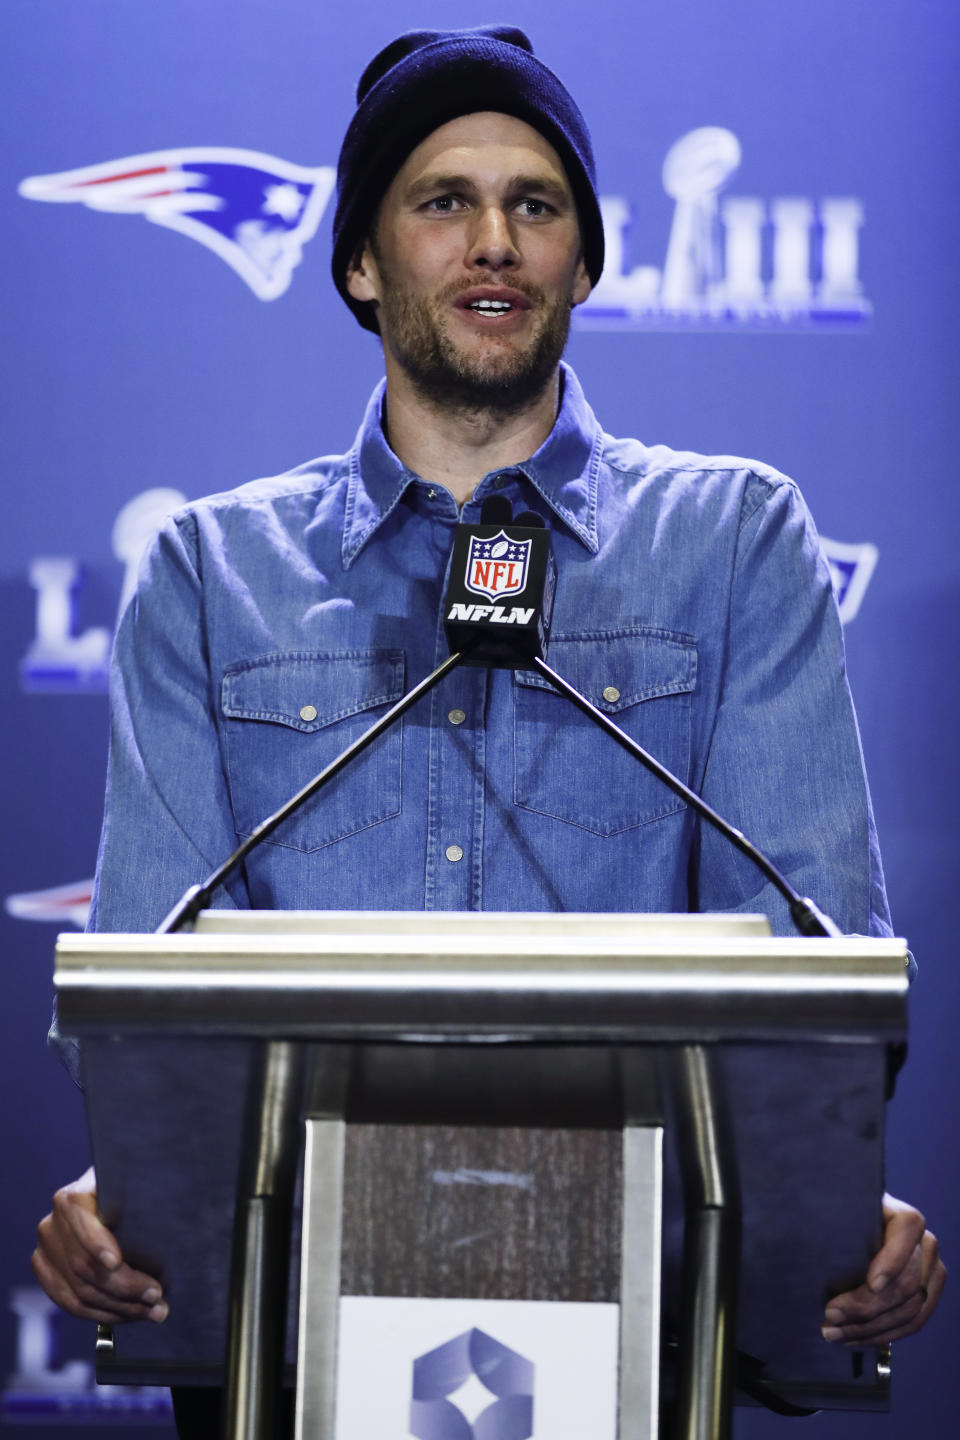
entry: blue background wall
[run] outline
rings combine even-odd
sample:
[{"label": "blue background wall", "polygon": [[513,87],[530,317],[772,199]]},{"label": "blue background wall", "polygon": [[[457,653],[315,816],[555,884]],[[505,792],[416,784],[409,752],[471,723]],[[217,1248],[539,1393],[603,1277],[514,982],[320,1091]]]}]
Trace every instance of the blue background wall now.
[{"label": "blue background wall", "polygon": [[[539,54],[569,82],[592,126],[603,192],[633,207],[625,265],[663,268],[675,205],[660,183],[664,157],[677,139],[704,125],[735,134],[743,155],[723,194],[762,200],[801,196],[813,203],[809,296],[771,303],[773,229],[763,229],[764,298],[737,309],[721,282],[707,298],[693,287],[669,313],[654,289],[642,317],[584,315],[569,352],[607,429],[689,448],[759,455],[799,479],[825,537],[876,546],[877,564],[846,635],[896,926],[908,936],[922,966],[912,1003],[912,1055],[890,1115],[889,1186],[925,1209],[949,1259],[960,1254],[955,1106],[960,1069],[954,1034],[959,986],[948,903],[957,882],[956,647],[958,510],[955,471],[956,324],[958,16],[953,0],[594,0],[590,6],[520,0],[486,14],[456,0],[371,1],[361,10],[282,0],[5,0],[1,69],[8,122],[0,150],[4,301],[0,671],[3,808],[14,830],[0,857],[3,1005],[0,1018],[5,1174],[0,1205],[0,1383],[18,1367],[11,1292],[32,1285],[27,1256],[51,1190],[87,1165],[80,1101],[43,1047],[54,935],[71,920],[64,895],[36,893],[81,884],[92,874],[102,797],[107,715],[96,663],[85,671],[67,637],[113,626],[125,571],[111,538],[117,513],[143,492],[169,486],[192,498],[348,445],[380,365],[377,343],[355,326],[328,278],[329,212],[282,296],[264,303],[215,252],[141,217],[22,197],[21,181],[179,146],[239,146],[310,167],[334,165],[357,77],[372,53],[402,28],[507,18],[529,30]],[[821,1417],[806,1426],[820,1436],[953,1434],[949,1388],[958,1296],[949,1292],[927,1337],[896,1346],[894,1405],[890,1417]],[[854,197],[863,207],[857,267],[861,295],[819,302],[824,197]],[[47,578],[45,617],[38,622],[35,561],[60,556],[77,566],[68,632]],[[738,1436],[777,1435],[792,1422],[744,1413]],[[62,1327],[64,1358],[89,1357],[89,1327]],[[7,1422],[16,1427],[16,1385],[8,1385]],[[85,1379],[64,1380],[76,1410]]]}]

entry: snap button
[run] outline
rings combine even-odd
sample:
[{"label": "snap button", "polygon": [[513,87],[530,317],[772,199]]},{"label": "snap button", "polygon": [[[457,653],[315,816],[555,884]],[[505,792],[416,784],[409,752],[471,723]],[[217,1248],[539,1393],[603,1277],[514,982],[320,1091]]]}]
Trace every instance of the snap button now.
[{"label": "snap button", "polygon": [[447,860],[453,862],[457,862],[463,858],[463,849],[458,845],[454,844],[447,847],[445,853]]},{"label": "snap button", "polygon": [[620,699],[621,693],[617,687],[612,685],[604,688],[602,692],[603,699],[610,703],[614,703]]},{"label": "snap button", "polygon": [[494,478],[493,483],[494,488],[498,490],[505,488],[509,481],[510,477],[507,473],[500,473]]},{"label": "snap button", "polygon": [[465,713],[462,709],[454,708],[449,711],[448,716],[448,720],[454,725],[459,725],[463,723],[466,717]]},{"label": "snap button", "polygon": [[300,718],[306,722],[312,722],[317,718],[318,712],[316,707],[311,704],[307,704],[302,706],[299,712]]}]

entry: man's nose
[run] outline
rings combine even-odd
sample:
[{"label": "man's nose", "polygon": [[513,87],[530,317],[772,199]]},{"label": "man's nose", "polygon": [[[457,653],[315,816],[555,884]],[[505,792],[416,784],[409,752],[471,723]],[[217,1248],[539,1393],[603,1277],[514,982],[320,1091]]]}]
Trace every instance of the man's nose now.
[{"label": "man's nose", "polygon": [[477,212],[472,228],[466,261],[469,267],[484,266],[494,269],[515,266],[519,261],[520,257],[510,221],[507,215],[500,207],[491,205]]}]

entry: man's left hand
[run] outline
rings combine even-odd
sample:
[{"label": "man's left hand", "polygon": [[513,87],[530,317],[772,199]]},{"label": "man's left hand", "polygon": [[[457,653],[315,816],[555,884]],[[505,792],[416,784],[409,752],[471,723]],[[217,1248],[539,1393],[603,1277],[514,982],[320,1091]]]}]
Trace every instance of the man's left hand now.
[{"label": "man's left hand", "polygon": [[946,1268],[939,1257],[936,1237],[926,1229],[925,1219],[915,1208],[886,1194],[882,1200],[885,1229],[882,1247],[870,1265],[863,1284],[851,1291],[836,1297],[827,1304],[822,1332],[826,1340],[854,1345],[885,1345],[919,1331],[936,1308],[946,1279]]}]

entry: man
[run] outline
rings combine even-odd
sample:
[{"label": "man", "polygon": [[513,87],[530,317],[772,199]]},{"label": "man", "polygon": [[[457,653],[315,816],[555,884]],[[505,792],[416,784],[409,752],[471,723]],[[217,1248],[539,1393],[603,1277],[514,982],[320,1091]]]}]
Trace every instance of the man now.
[{"label": "man", "polygon": [[[367,67],[340,160],[333,266],[335,283],[362,325],[381,334],[386,372],[351,451],[189,506],[165,526],[118,632],[110,770],[93,924],[103,930],[148,930],[264,816],[320,769],[444,655],[441,596],[455,528],[497,492],[550,526],[558,573],[550,662],[760,844],[847,932],[891,933],[829,577],[804,506],[791,482],[754,462],[697,457],[603,435],[562,355],[572,310],[602,271],[603,239],[588,132],[574,101],[515,29],[495,28],[401,36]],[[363,908],[766,911],[778,932],[792,933],[783,903],[727,844],[698,826],[682,805],[527,672],[459,669],[334,785],[259,849],[217,904],[269,908]],[[159,1284],[125,1265],[115,1240],[96,1218],[92,1172],[57,1195],[33,1261],[38,1280],[66,1310],[95,1319],[166,1318]],[[827,1307],[826,1339],[881,1343],[918,1330],[933,1310],[945,1280],[935,1241],[915,1209],[887,1198],[885,1240],[861,1287]]]}]

